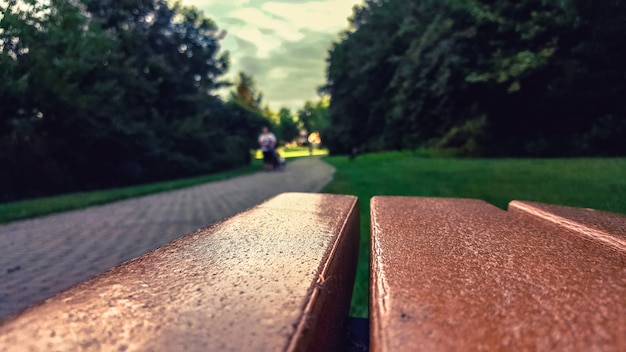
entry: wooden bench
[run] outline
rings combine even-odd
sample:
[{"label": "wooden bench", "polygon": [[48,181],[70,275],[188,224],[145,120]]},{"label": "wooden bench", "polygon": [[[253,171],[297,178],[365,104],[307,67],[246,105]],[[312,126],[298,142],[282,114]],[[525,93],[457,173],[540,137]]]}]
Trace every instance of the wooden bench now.
[{"label": "wooden bench", "polygon": [[[372,351],[519,350],[626,350],[626,216],[599,211],[514,201],[507,212],[479,200],[405,197],[374,197],[371,201],[370,343]],[[359,220],[356,197],[348,196],[286,193],[231,218],[201,230],[122,265],[8,319],[0,327],[0,350],[115,350],[277,351],[281,350],[338,351],[350,349],[345,345],[345,327],[358,254]]]},{"label": "wooden bench", "polygon": [[359,215],[356,197],[348,196],[288,193],[280,195],[252,209],[180,239],[111,270],[10,318],[0,326],[0,350],[72,351],[76,350],[111,351],[138,350],[161,351],[294,351],[299,350],[324,351],[341,350],[356,268],[359,236]]},{"label": "wooden bench", "polygon": [[626,216],[591,210],[516,201],[510,202],[508,211],[504,211],[480,200],[395,197],[374,197],[371,201],[370,343],[372,351],[464,351],[487,350],[518,351],[525,350],[556,351],[626,351]]}]

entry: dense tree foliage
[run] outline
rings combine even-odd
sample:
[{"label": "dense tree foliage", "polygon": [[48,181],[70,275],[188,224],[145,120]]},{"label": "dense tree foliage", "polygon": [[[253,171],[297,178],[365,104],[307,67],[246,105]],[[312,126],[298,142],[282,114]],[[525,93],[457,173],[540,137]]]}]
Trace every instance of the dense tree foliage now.
[{"label": "dense tree foliage", "polygon": [[225,104],[213,93],[226,83],[219,81],[228,68],[228,55],[220,53],[219,41],[223,36],[214,22],[195,9],[159,0],[84,0],[12,1],[0,3],[0,98],[0,201],[61,192],[122,185],[198,174],[242,165],[250,160],[249,149],[255,146],[256,135],[264,121],[259,116],[235,104]]},{"label": "dense tree foliage", "polygon": [[411,148],[422,146],[452,148],[469,155],[626,155],[626,144],[621,142],[626,136],[626,50],[626,1],[556,0],[410,0],[368,0],[362,5],[355,8],[350,28],[333,47],[328,60],[327,85],[322,89],[333,96],[330,107],[332,126],[325,140],[333,152],[347,152],[356,146],[374,150]]},{"label": "dense tree foliage", "polygon": [[323,96],[315,102],[309,101],[305,101],[303,108],[298,110],[298,117],[300,128],[307,130],[309,132],[326,132],[330,127],[329,101],[327,97]]},{"label": "dense tree foliage", "polygon": [[230,101],[238,104],[245,108],[254,112],[261,113],[262,111],[261,104],[262,106],[263,95],[259,90],[253,77],[245,72],[239,72],[238,78],[234,84],[236,89],[230,93]]},{"label": "dense tree foliage", "polygon": [[277,135],[279,139],[283,142],[290,142],[294,140],[298,137],[299,131],[297,121],[292,115],[291,111],[287,108],[284,107],[279,110],[278,114],[279,118],[279,126]]}]

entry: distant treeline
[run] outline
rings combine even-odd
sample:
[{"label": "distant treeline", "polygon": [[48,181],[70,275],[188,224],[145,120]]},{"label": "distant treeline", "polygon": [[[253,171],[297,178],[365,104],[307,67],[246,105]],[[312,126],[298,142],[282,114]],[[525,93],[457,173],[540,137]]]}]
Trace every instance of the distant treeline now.
[{"label": "distant treeline", "polygon": [[422,147],[452,149],[461,154],[480,156],[521,156],[626,155],[626,1],[570,0],[369,0],[355,8],[350,28],[331,49],[328,61],[327,84],[323,89],[332,96],[330,107],[331,127],[325,134],[325,142],[333,153],[345,153],[356,147],[371,150],[384,150]]},{"label": "distant treeline", "polygon": [[228,55],[220,52],[219,42],[223,35],[212,20],[204,17],[199,11],[163,0],[49,0],[0,1],[0,166],[0,201],[65,192],[126,185],[207,173],[247,164],[250,160],[250,149],[256,146],[256,134],[267,121],[261,115],[234,103],[225,103],[214,94],[224,83],[220,81],[228,66]]}]

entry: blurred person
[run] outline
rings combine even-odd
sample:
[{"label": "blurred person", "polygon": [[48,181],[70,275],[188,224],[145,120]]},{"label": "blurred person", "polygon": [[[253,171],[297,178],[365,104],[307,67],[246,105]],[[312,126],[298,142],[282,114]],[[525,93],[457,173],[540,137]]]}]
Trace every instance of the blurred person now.
[{"label": "blurred person", "polygon": [[319,132],[314,132],[310,134],[308,138],[308,143],[309,155],[312,156],[313,154],[313,150],[314,146],[318,146],[321,142],[321,138],[320,137]]},{"label": "blurred person", "polygon": [[261,150],[263,154],[264,164],[264,170],[267,171],[274,169],[275,159],[275,155],[276,137],[267,127],[263,127],[262,132],[259,137],[258,140]]}]

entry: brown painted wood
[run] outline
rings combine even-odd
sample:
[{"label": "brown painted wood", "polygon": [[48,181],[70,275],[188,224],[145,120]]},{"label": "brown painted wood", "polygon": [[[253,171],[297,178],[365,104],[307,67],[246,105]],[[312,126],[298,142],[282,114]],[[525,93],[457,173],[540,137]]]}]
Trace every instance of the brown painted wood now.
[{"label": "brown painted wood", "polygon": [[295,193],[286,193],[278,196],[252,209],[180,239],[111,270],[4,321],[0,328],[0,350],[66,351],[77,350],[117,351],[128,350],[172,351],[257,351],[336,350],[341,347],[344,321],[347,317],[358,255],[359,219],[356,197],[348,196]]},{"label": "brown painted wood", "polygon": [[[528,350],[613,351],[626,350],[626,253],[620,245],[626,225],[626,217],[609,213],[583,211],[526,203],[513,203],[509,213],[479,200],[405,197],[376,197],[371,200],[371,285],[370,310],[372,351],[417,351]],[[601,231],[606,237],[600,241],[595,234],[590,240],[590,229]],[[547,221],[545,214],[564,219],[568,221]],[[582,235],[580,228],[571,224],[586,224]],[[538,209],[544,212],[544,218],[537,216]]]},{"label": "brown painted wood", "polygon": [[585,208],[580,208],[539,203],[535,202],[521,201],[513,201],[509,203],[508,209],[509,213],[515,214],[528,220],[554,224],[562,228],[567,229],[575,233],[588,240],[593,241],[613,248],[626,253],[626,216],[608,212]]}]

